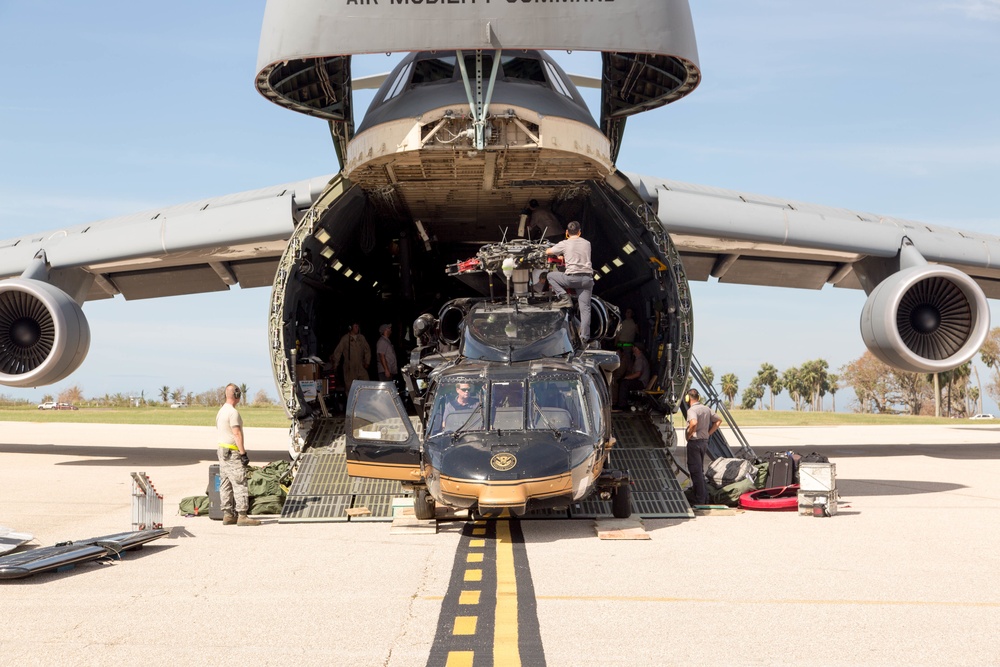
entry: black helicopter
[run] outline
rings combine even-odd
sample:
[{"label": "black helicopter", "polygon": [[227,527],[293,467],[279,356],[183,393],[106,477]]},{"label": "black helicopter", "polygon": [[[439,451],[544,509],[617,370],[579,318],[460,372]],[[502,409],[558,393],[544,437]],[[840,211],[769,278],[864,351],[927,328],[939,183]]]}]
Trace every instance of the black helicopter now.
[{"label": "black helicopter", "polygon": [[[433,519],[437,505],[466,510],[483,517],[521,516],[533,510],[566,507],[595,493],[611,501],[613,515],[622,519],[631,515],[628,471],[608,465],[613,451],[609,386],[620,359],[614,352],[588,348],[581,340],[578,321],[571,310],[558,307],[552,294],[535,292],[539,274],[554,263],[544,252],[549,243],[518,240],[483,246],[474,258],[448,266],[447,272],[464,281],[479,284],[493,297],[449,300],[435,317],[425,313],[414,322],[414,333],[423,344],[414,349],[403,373],[422,428],[418,434],[393,383],[355,381],[348,395],[346,430],[347,469],[350,476],[399,480],[414,491],[416,517]],[[621,323],[617,307],[594,296],[590,340],[615,337]],[[503,294],[495,296],[495,282],[502,279]]]}]

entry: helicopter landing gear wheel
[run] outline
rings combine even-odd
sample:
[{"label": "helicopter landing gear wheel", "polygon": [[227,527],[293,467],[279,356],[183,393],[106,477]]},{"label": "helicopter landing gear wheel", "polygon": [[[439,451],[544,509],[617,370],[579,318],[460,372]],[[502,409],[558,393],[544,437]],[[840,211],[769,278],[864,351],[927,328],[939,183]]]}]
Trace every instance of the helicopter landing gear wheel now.
[{"label": "helicopter landing gear wheel", "polygon": [[435,518],[436,510],[436,505],[434,500],[430,495],[427,489],[418,489],[414,497],[414,513],[417,519],[426,520]]},{"label": "helicopter landing gear wheel", "polygon": [[629,484],[616,487],[613,493],[612,500],[612,515],[616,518],[624,519],[631,517],[630,490]]}]

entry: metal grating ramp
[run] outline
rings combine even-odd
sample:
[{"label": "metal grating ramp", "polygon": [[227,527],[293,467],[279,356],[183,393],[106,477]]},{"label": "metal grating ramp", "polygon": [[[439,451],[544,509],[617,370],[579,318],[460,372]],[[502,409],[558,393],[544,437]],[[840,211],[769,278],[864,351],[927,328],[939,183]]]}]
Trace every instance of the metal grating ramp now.
[{"label": "metal grating ramp", "polygon": [[[392,498],[413,495],[404,491],[399,481],[353,478],[347,475],[344,448],[344,416],[315,419],[307,438],[308,448],[300,457],[290,491],[283,507],[279,522],[318,522],[392,520]],[[350,517],[347,509],[369,508],[371,515]]]},{"label": "metal grating ramp", "polygon": [[[398,481],[352,478],[347,475],[344,448],[344,417],[317,419],[309,435],[309,448],[300,458],[294,480],[280,517],[279,522],[391,521],[394,498],[413,496]],[[609,456],[612,466],[628,469],[632,480],[631,495],[633,514],[647,518],[693,518],[694,514],[672,470],[669,453],[663,446],[661,433],[646,414],[626,414],[613,414],[613,429],[617,443]],[[612,516],[610,502],[591,498],[564,510],[542,510],[529,513],[525,519],[601,518]],[[370,510],[370,515],[349,517],[347,510],[363,508]]]}]

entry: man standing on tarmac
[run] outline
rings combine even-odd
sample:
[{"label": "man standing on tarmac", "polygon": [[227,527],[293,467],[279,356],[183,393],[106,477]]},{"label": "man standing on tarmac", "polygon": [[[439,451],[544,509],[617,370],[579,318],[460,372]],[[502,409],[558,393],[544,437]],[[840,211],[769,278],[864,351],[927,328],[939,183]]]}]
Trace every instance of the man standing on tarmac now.
[{"label": "man standing on tarmac", "polygon": [[694,505],[707,505],[708,498],[704,466],[704,459],[708,450],[709,437],[719,428],[722,419],[712,412],[710,408],[700,403],[700,395],[697,389],[691,388],[686,395],[688,404],[687,415],[688,422],[685,435],[687,440],[686,455],[686,460],[693,487]]},{"label": "man standing on tarmac", "polygon": [[593,272],[591,261],[591,243],[581,237],[581,227],[579,222],[573,221],[567,225],[566,239],[546,250],[547,255],[563,255],[565,265],[565,273],[550,271],[547,277],[553,291],[559,298],[554,304],[560,308],[572,308],[572,301],[565,288],[576,289],[580,316],[580,337],[585,346],[590,336],[591,298],[594,285]]},{"label": "man standing on tarmac", "polygon": [[223,525],[260,526],[260,521],[248,517],[249,497],[246,475],[246,466],[250,465],[244,443],[242,418],[236,407],[242,396],[240,388],[230,382],[225,389],[225,403],[220,409],[216,418],[218,446],[218,455],[220,466],[220,499],[223,511]]}]

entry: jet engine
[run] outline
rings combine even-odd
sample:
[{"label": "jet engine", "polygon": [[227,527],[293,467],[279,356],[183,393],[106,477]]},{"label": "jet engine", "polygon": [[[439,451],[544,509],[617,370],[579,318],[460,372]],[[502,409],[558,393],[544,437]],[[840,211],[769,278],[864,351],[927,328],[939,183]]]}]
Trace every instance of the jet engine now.
[{"label": "jet engine", "polygon": [[904,269],[886,278],[873,289],[862,311],[861,334],[868,349],[883,362],[905,371],[930,373],[950,370],[971,359],[983,344],[990,328],[990,315],[986,297],[976,282],[963,272],[948,266],[923,264]]},{"label": "jet engine", "polygon": [[33,279],[15,278],[0,282],[0,384],[19,387],[34,387],[58,382],[77,369],[84,360],[89,350],[90,338],[89,326],[79,304],[63,291],[45,282]]}]

